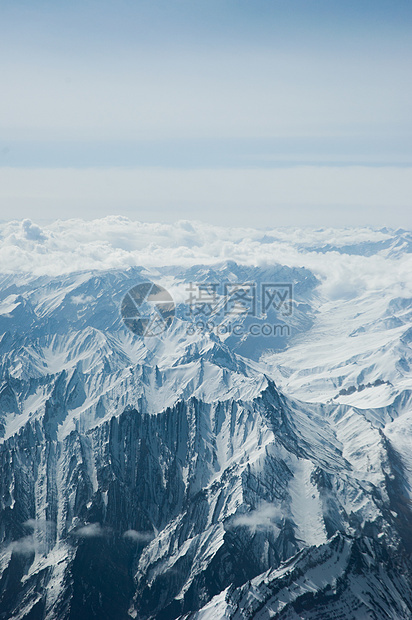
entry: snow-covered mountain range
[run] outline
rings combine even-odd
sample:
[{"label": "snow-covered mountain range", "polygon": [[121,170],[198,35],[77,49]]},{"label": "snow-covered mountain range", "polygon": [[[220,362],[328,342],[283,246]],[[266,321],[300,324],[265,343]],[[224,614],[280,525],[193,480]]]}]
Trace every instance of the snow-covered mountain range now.
[{"label": "snow-covered mountain range", "polygon": [[[412,234],[402,230],[225,230],[199,224],[143,225],[119,217],[91,222],[58,222],[42,228],[28,221],[1,224],[0,327],[0,619],[5,620],[248,619],[412,618]],[[126,328],[121,315],[122,299],[133,286],[152,281],[170,291],[176,305],[173,325],[158,337],[141,338]],[[228,289],[253,291],[253,312],[225,313]],[[192,310],[187,296],[202,289],[216,293],[213,308]],[[264,286],[292,293],[263,308]]]}]

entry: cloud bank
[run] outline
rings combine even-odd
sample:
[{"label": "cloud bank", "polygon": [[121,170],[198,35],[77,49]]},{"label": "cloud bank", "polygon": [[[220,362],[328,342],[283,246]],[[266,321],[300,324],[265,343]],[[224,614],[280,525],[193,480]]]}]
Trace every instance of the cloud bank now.
[{"label": "cloud bank", "polygon": [[[56,276],[78,271],[91,270],[127,269],[134,266],[142,266],[150,270],[165,266],[190,267],[197,264],[216,265],[232,260],[244,265],[263,266],[281,264],[293,267],[306,267],[315,273],[322,282],[322,293],[331,299],[341,298],[348,299],[365,291],[380,291],[389,286],[393,287],[393,293],[401,295],[412,294],[412,254],[406,250],[412,246],[411,234],[407,232],[366,228],[348,229],[319,229],[275,228],[262,230],[244,227],[227,228],[183,220],[173,224],[141,223],[118,215],[89,221],[75,219],[55,222],[41,226],[29,220],[0,223],[0,274],[26,273],[35,276],[47,275]],[[75,299],[74,303],[84,303],[83,299]]]}]

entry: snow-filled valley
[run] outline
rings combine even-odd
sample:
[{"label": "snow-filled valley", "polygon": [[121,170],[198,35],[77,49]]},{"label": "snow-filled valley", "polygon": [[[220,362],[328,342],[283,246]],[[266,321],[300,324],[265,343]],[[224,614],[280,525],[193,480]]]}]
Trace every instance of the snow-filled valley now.
[{"label": "snow-filled valley", "polygon": [[[138,224],[121,217],[89,222],[57,222],[43,229],[30,222],[1,224],[0,327],[0,619],[5,620],[248,619],[412,619],[412,234],[402,230],[223,229],[184,221],[173,225]],[[132,287],[150,281],[168,289],[176,305],[173,323],[161,336],[142,338],[126,328],[121,315],[122,299]],[[253,312],[224,313],[229,301],[223,292],[240,286],[253,292]],[[205,307],[193,317],[187,299],[194,285],[215,292],[213,309]],[[280,290],[280,303],[263,306],[265,287]],[[292,291],[287,306],[282,302],[285,290]]]}]

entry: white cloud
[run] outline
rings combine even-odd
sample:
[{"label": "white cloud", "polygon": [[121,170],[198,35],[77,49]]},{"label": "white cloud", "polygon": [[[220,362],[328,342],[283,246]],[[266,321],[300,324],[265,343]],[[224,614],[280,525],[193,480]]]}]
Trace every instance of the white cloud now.
[{"label": "white cloud", "polygon": [[142,532],[131,529],[130,529],[123,533],[124,538],[125,538],[137,543],[142,543],[144,544],[149,542],[153,539],[154,535],[152,533],[146,532]]},{"label": "white cloud", "polygon": [[266,502],[264,502],[257,508],[247,513],[235,516],[231,523],[232,526],[243,526],[249,528],[252,532],[272,530],[280,530],[277,523],[282,519],[283,514],[279,507],[278,507]]},{"label": "white cloud", "polygon": [[24,555],[30,555],[35,552],[40,553],[44,553],[46,550],[45,541],[45,536],[53,532],[55,528],[55,523],[52,522],[45,519],[29,519],[22,524],[29,530],[33,530],[31,534],[14,541],[9,545],[9,549],[14,553]]},{"label": "white cloud", "polygon": [[46,238],[42,232],[40,227],[32,223],[29,219],[22,220],[21,226],[24,237],[27,239],[40,242],[45,240]]},{"label": "white cloud", "polygon": [[35,552],[38,546],[33,536],[27,536],[11,543],[11,549],[13,553],[24,555],[29,555]]},{"label": "white cloud", "polygon": [[72,532],[71,531],[71,535],[78,538],[96,538],[103,537],[107,535],[109,531],[107,528],[103,528],[99,523],[92,523],[81,527]]}]

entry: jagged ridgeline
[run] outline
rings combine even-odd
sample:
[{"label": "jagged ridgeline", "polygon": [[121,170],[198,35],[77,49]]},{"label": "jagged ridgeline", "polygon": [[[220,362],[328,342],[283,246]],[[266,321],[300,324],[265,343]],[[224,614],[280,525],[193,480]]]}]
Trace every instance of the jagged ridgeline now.
[{"label": "jagged ridgeline", "polygon": [[[410,462],[407,458],[410,427],[411,394],[406,387],[409,346],[406,302],[380,306],[381,318],[371,317],[371,305],[354,309],[365,327],[350,341],[357,347],[356,376],[347,351],[323,343],[325,358],[319,355],[317,329],[330,321],[329,308],[319,292],[319,279],[306,268],[248,268],[231,262],[215,267],[158,270],[159,277],[177,290],[193,282],[293,283],[293,313],[284,315],[274,307],[260,322],[276,321],[291,329],[261,336],[187,329],[193,322],[181,295],[176,301],[175,318],[162,337],[143,338],[128,330],[121,319],[121,302],[128,290],[149,278],[143,269],[79,273],[58,277],[4,276],[1,282],[0,491],[0,620],[251,619],[412,619],[412,519]],[[371,335],[385,342],[374,363],[364,343]],[[240,315],[235,320],[247,328],[251,317]],[[365,397],[384,404],[365,407]],[[292,393],[307,394],[307,402],[292,397]]]}]

